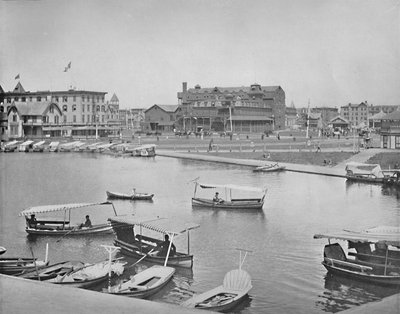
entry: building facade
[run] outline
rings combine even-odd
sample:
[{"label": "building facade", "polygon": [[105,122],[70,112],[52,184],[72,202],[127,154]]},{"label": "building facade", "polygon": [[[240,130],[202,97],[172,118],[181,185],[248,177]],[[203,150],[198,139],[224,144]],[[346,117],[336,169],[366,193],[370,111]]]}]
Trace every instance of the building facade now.
[{"label": "building facade", "polygon": [[231,131],[239,133],[258,132],[262,132],[274,130],[280,130],[285,128],[285,112],[286,108],[285,103],[285,93],[280,86],[262,86],[258,84],[253,84],[248,87],[224,87],[202,88],[199,84],[192,88],[187,89],[187,83],[183,82],[182,92],[178,92],[178,102],[182,109],[181,116],[178,117],[177,124],[186,131],[189,125],[191,131],[207,130],[222,131]]},{"label": "building facade", "polygon": [[394,149],[400,149],[400,111],[397,110],[381,118],[381,124],[380,139],[381,141],[381,148]]},{"label": "building facade", "polygon": [[367,102],[362,102],[359,104],[353,104],[349,103],[348,105],[344,106],[342,106],[340,111],[340,115],[344,118],[350,123],[351,127],[361,127],[366,126],[368,125],[369,111],[368,112],[369,106]]},{"label": "building facade", "polygon": [[178,116],[181,110],[181,108],[177,105],[158,105],[156,104],[145,110],[144,131],[150,133],[173,132],[175,128],[175,124]]}]

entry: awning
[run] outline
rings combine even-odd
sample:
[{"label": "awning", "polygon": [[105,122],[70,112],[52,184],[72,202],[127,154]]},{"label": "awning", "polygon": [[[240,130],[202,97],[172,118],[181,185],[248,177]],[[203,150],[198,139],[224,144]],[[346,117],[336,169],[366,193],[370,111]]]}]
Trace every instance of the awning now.
[{"label": "awning", "polygon": [[215,188],[232,189],[246,191],[258,192],[262,192],[263,190],[263,189],[255,187],[244,186],[229,184],[224,185],[218,184],[214,184],[196,183],[202,188]]},{"label": "awning", "polygon": [[59,211],[67,210],[86,207],[98,205],[113,204],[109,202],[102,202],[100,203],[73,203],[69,204],[49,205],[31,207],[20,212],[19,216],[28,216],[34,214],[41,213],[45,213]]},{"label": "awning", "polygon": [[135,216],[119,216],[117,217],[109,218],[110,224],[124,224],[132,226],[141,226],[148,229],[165,234],[174,235],[178,235],[190,230],[200,227],[200,225],[194,223],[182,221],[180,219],[172,218],[163,218],[155,217],[139,218]]},{"label": "awning", "polygon": [[315,234],[314,237],[316,239],[324,238],[329,239],[336,239],[354,242],[362,242],[375,243],[379,242],[398,247],[400,247],[400,227],[384,226],[380,226],[369,229],[361,231],[356,231],[344,230],[340,232],[323,234]]},{"label": "awning", "polygon": [[34,141],[30,140],[26,141],[20,144],[20,146],[24,146],[32,144]]},{"label": "awning", "polygon": [[139,147],[134,147],[135,150],[140,150],[144,149],[153,148],[157,146],[154,144],[145,144],[147,145],[137,146]]}]

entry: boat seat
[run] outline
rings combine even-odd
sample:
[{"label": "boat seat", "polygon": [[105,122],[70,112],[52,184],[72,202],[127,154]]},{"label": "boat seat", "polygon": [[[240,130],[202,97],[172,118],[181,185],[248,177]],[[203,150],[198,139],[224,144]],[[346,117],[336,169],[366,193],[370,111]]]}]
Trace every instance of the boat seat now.
[{"label": "boat seat", "polygon": [[227,289],[232,290],[239,291],[247,289],[251,287],[251,278],[249,274],[245,271],[240,269],[236,269],[229,271],[225,276],[223,282],[223,287]]}]

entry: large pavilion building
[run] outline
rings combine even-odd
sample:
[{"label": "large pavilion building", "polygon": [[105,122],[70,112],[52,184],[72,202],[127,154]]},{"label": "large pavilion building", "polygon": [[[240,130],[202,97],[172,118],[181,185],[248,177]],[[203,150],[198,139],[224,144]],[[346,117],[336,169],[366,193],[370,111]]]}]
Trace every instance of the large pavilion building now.
[{"label": "large pavilion building", "polygon": [[182,92],[178,92],[178,102],[182,109],[181,114],[178,118],[177,123],[181,128],[191,126],[191,131],[207,130],[222,131],[232,131],[238,133],[261,132],[276,130],[280,130],[285,128],[285,91],[279,86],[262,86],[258,84],[253,84],[246,87],[221,87],[203,88],[199,85],[188,89],[186,81],[184,82]]}]

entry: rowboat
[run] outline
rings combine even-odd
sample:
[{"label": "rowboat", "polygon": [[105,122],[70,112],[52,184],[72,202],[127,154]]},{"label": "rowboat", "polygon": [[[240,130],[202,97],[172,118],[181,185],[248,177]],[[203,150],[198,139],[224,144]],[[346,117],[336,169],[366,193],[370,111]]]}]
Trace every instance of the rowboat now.
[{"label": "rowboat", "polygon": [[3,147],[4,152],[13,152],[17,149],[19,141],[13,140],[15,141],[8,142],[6,145],[5,143],[4,149]]},{"label": "rowboat", "polygon": [[[230,209],[253,210],[261,210],[264,204],[264,200],[266,195],[267,190],[265,187],[264,189],[252,187],[242,186],[230,184],[220,185],[222,184],[206,184],[195,181],[195,186],[194,195],[192,199],[192,206],[208,207],[214,209]],[[199,187],[205,189],[215,189],[225,191],[226,198],[223,200],[215,197],[213,198],[204,198],[196,197],[197,189]],[[262,195],[261,197],[249,198],[238,197],[232,198],[232,191],[243,193],[253,193],[255,192]]]},{"label": "rowboat", "polygon": [[284,166],[282,166],[277,163],[273,164],[267,164],[262,166],[256,167],[257,168],[253,169],[253,172],[273,172],[282,171],[286,169],[286,167]]},{"label": "rowboat", "polygon": [[31,271],[36,269],[40,269],[47,266],[49,262],[47,261],[43,261],[32,258],[25,258],[15,257],[5,258],[1,257],[0,260],[0,273],[11,275],[19,274],[26,271]]},{"label": "rowboat", "polygon": [[166,266],[154,265],[135,275],[129,280],[120,284],[114,286],[110,288],[107,292],[111,294],[131,297],[140,298],[146,298],[160,291],[172,278],[175,272],[174,268]]},{"label": "rowboat", "polygon": [[230,271],[224,276],[223,284],[215,288],[200,294],[195,295],[181,304],[183,307],[209,310],[221,312],[229,311],[233,309],[247,297],[252,287],[250,275],[241,268],[244,262],[244,260],[248,251],[245,251],[244,259],[240,256],[239,268]]},{"label": "rowboat", "polygon": [[72,141],[74,142],[70,142],[59,145],[59,151],[62,152],[70,152],[74,150],[77,144],[78,145],[82,142],[78,141]]},{"label": "rowboat", "polygon": [[103,261],[98,263],[92,264],[87,264],[80,268],[71,272],[46,280],[46,282],[72,287],[83,288],[87,288],[102,282],[107,279],[110,271],[118,275],[122,274],[124,270],[124,263],[117,261],[112,262],[110,266],[109,261]]},{"label": "rowboat", "polygon": [[59,147],[60,143],[61,142],[55,141],[53,143],[52,141],[49,145],[49,151],[52,152],[58,152]]},{"label": "rowboat", "polygon": [[[153,217],[138,218],[131,216],[118,216],[110,219],[109,220],[116,236],[114,245],[121,248],[121,253],[134,257],[137,259],[146,258],[147,262],[172,266],[189,267],[193,267],[193,256],[190,252],[190,230],[200,227],[196,224],[183,222],[176,218],[172,219]],[[172,243],[174,237],[182,234],[187,233],[187,253],[178,252],[174,252],[169,249],[166,255],[162,252],[156,252],[159,247],[163,245],[163,241],[153,237],[143,235],[143,229],[156,231],[161,234],[168,235],[170,239],[170,248],[174,247]],[[135,227],[139,234],[135,234]]]},{"label": "rowboat", "polygon": [[103,144],[103,142],[96,142],[92,144],[91,144],[86,147],[86,150],[90,152],[95,152],[98,146]]},{"label": "rowboat", "polygon": [[[114,206],[111,202],[103,202],[99,203],[74,203],[70,204],[48,205],[31,207],[22,211],[18,216],[24,216],[26,220],[26,227],[25,229],[28,234],[35,235],[54,235],[58,236],[75,235],[97,234],[113,232],[109,223],[97,224],[85,227],[86,226],[72,226],[70,222],[71,214],[71,209],[79,209],[96,206],[112,205],[116,216],[116,212]],[[36,218],[36,214],[43,214],[57,211],[64,211],[64,220],[46,220],[42,219],[38,220]]]},{"label": "rowboat", "polygon": [[33,152],[43,152],[44,150],[44,146],[46,142],[47,141],[40,141],[34,144],[33,145]]},{"label": "rowboat", "polygon": [[33,146],[31,145],[35,142],[31,140],[28,140],[20,144],[19,145],[18,151],[19,150],[21,152],[29,152],[29,149]]},{"label": "rowboat", "polygon": [[[359,231],[353,231],[345,230],[340,232],[314,235],[314,239],[326,238],[329,242],[324,249],[324,259],[322,263],[325,268],[332,274],[342,276],[380,285],[400,285],[400,252],[398,249],[400,246],[400,227],[381,226]],[[348,247],[347,256],[342,246],[338,243],[331,243],[331,238],[348,242]]]},{"label": "rowboat", "polygon": [[142,193],[137,193],[134,188],[132,194],[127,194],[115,192],[106,191],[107,197],[107,198],[112,199],[118,199],[137,200],[152,200],[154,194]]},{"label": "rowboat", "polygon": [[156,155],[155,149],[156,145],[154,144],[145,144],[147,145],[143,145],[136,147],[134,147],[133,150],[132,154],[133,156],[148,157],[152,157]]},{"label": "rowboat", "polygon": [[29,279],[43,281],[48,280],[54,278],[58,276],[63,276],[73,271],[84,267],[84,263],[79,262],[65,261],[67,262],[62,262],[51,265],[44,267],[39,270],[35,270],[27,272],[24,272],[18,276],[25,279]]}]

